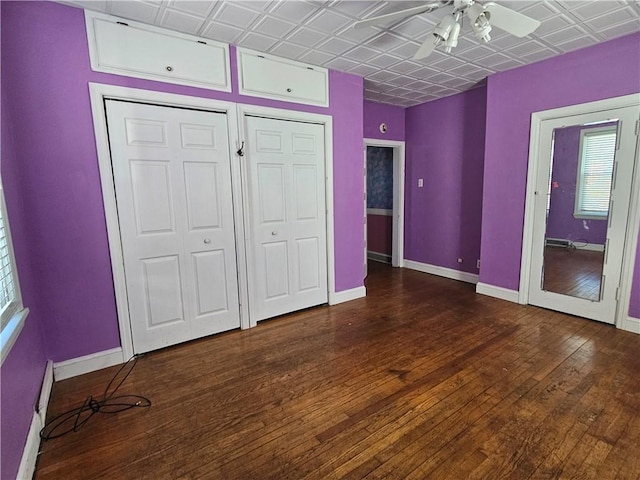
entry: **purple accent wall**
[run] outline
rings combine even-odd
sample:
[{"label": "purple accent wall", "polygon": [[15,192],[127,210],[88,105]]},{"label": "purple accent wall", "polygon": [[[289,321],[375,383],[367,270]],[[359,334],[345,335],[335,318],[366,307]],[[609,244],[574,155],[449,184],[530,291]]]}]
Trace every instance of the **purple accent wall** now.
[{"label": "purple accent wall", "polygon": [[575,202],[580,148],[580,141],[581,131],[591,128],[578,125],[569,127],[555,129],[554,142],[552,182],[550,204],[546,233],[549,238],[570,240],[580,244],[604,245],[606,240],[607,226],[607,219],[583,219],[574,217]]},{"label": "purple accent wall", "polygon": [[[369,101],[364,101],[363,109],[364,115],[364,138],[380,139],[384,140],[405,141],[405,109],[401,107],[395,106]],[[381,123],[386,123],[388,128],[386,133],[381,133],[379,127]]]},{"label": "purple accent wall", "polygon": [[[19,160],[14,145],[11,124],[11,115],[7,107],[6,98],[2,90],[0,158],[2,169],[1,173],[7,209],[11,224],[11,230],[16,260],[19,269],[21,289],[24,303],[31,309],[21,333],[1,367],[0,380],[0,420],[2,431],[0,438],[0,478],[7,479],[16,478],[21,457],[39,393],[47,358],[40,327],[44,316],[40,307],[38,295],[39,290],[38,277],[34,272],[33,251],[28,227],[29,223],[24,213],[24,203],[19,187],[22,181],[18,165]],[[4,82],[0,80],[0,84],[4,87]]]},{"label": "purple accent wall", "polygon": [[[405,194],[405,258],[424,263],[477,274],[476,260],[480,258],[481,211],[485,124],[486,88],[480,87],[470,91],[406,109],[406,138],[407,146]],[[422,188],[417,187],[420,177],[425,181]],[[456,262],[459,257],[463,258],[463,264]]]},{"label": "purple accent wall", "polygon": [[[531,113],[564,106],[588,102],[640,92],[640,32],[627,36],[533,64],[490,76],[487,88],[487,121],[482,212],[481,282],[516,291],[519,285],[530,122]],[[636,255],[635,268],[636,283],[632,295],[632,306],[640,303],[639,273],[640,264]]]}]

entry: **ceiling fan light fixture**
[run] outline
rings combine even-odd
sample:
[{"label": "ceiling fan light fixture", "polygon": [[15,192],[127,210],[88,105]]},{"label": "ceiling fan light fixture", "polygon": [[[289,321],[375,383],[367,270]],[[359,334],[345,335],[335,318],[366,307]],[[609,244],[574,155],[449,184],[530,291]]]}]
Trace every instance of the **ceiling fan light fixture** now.
[{"label": "ceiling fan light fixture", "polygon": [[453,15],[449,14],[442,19],[436,27],[433,32],[433,34],[436,38],[436,44],[447,40],[453,28],[457,23],[455,18]]},{"label": "ceiling fan light fixture", "polygon": [[458,43],[458,39],[460,32],[461,28],[460,24],[456,22],[453,27],[447,39],[444,44],[445,50],[447,53],[451,53],[452,48],[456,47]]},{"label": "ceiling fan light fixture", "polygon": [[474,24],[472,27],[477,38],[482,41],[486,43],[490,41],[491,37],[490,36],[491,27],[488,23],[482,26]]}]

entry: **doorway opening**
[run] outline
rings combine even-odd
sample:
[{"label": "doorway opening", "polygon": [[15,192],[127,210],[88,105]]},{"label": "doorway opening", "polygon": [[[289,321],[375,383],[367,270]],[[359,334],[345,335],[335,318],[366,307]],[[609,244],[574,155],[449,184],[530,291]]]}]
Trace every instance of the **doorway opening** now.
[{"label": "doorway opening", "polygon": [[365,232],[365,256],[364,277],[367,273],[366,261],[371,260],[390,264],[395,267],[403,267],[403,253],[404,233],[403,229],[404,217],[404,142],[369,139],[364,140],[365,160],[365,216],[364,220]]}]

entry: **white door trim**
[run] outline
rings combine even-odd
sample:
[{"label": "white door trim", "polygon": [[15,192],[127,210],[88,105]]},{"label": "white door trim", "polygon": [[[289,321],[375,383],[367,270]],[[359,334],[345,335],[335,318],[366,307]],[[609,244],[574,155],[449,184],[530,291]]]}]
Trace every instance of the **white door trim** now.
[{"label": "white door trim", "polygon": [[[163,106],[183,107],[226,113],[228,118],[228,135],[231,148],[238,143],[236,104],[217,100],[94,83],[89,83],[90,96],[100,176],[107,228],[107,232],[116,301],[116,305],[123,359],[130,358],[134,353],[130,324],[130,317],[127,296],[123,254],[120,237],[120,232],[107,128],[105,105],[105,98],[135,101]],[[240,274],[244,251],[244,238],[242,226],[242,216],[238,207],[240,201],[239,176],[239,165],[232,157],[232,178],[237,177],[237,181],[231,181],[234,199],[234,220],[236,224],[236,245],[238,260],[238,268]],[[239,290],[241,307],[240,316],[240,324],[243,329],[250,327],[248,319],[248,305],[243,296],[246,292],[246,286],[239,275]]]},{"label": "white door trim", "polygon": [[389,147],[393,149],[393,199],[392,244],[392,266],[397,267],[404,267],[404,212],[405,162],[405,141],[400,141],[363,138],[364,145],[365,167],[366,165],[366,151],[367,147]]},{"label": "white door trim", "polygon": [[[521,264],[518,297],[518,304],[528,304],[529,298],[530,277],[532,258],[535,194],[535,188],[538,171],[539,145],[542,122],[548,120],[609,110],[614,109],[640,105],[640,94],[632,94],[623,96],[532,113],[528,162]],[[622,328],[627,317],[631,293],[631,282],[633,274],[633,267],[640,225],[640,199],[632,192],[637,192],[640,187],[639,145],[636,138],[636,153],[634,161],[635,165],[631,190],[632,194],[626,229],[626,235],[620,284],[621,293],[615,318],[615,324],[618,328]]]},{"label": "white door trim", "polygon": [[[259,116],[271,119],[297,121],[324,125],[325,157],[325,182],[326,216],[327,262],[328,296],[330,305],[334,303],[332,299],[336,297],[335,284],[334,222],[333,189],[333,128],[332,117],[328,115],[311,113],[245,104],[237,104],[237,117],[239,138],[246,139],[244,116]],[[238,263],[238,267],[244,276],[243,285],[248,286],[247,280],[246,247],[243,248],[241,257],[242,261]],[[247,192],[243,191],[243,203],[248,206]],[[255,319],[250,319],[249,326],[253,327],[257,323]],[[248,292],[246,292],[247,298],[242,297],[242,301],[248,306]],[[244,219],[245,228],[248,220]]]}]

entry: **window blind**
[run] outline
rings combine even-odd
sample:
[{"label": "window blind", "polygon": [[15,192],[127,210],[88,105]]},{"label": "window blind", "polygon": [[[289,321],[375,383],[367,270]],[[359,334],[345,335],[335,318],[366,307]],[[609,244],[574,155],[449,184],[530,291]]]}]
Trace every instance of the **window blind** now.
[{"label": "window blind", "polygon": [[578,189],[576,197],[576,215],[589,216],[607,216],[608,212],[616,143],[616,129],[603,131],[585,132],[582,139],[582,152],[579,172]]},{"label": "window blind", "polygon": [[2,328],[7,322],[11,316],[18,309],[19,299],[17,293],[14,268],[12,258],[9,242],[9,235],[6,223],[7,219],[4,202],[0,197],[0,316],[2,320]]}]

